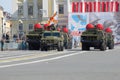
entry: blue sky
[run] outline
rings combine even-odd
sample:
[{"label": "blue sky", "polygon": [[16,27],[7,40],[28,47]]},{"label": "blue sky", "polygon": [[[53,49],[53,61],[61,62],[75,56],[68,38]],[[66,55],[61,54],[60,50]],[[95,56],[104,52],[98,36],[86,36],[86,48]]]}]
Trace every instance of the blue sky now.
[{"label": "blue sky", "polygon": [[13,0],[0,0],[0,5],[5,9],[3,10],[8,12],[11,13],[11,1]]}]

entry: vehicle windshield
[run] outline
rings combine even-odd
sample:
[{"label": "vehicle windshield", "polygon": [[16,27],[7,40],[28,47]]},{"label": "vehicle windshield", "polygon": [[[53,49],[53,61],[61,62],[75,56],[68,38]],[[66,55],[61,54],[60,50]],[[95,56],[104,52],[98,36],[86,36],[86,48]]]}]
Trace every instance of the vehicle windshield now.
[{"label": "vehicle windshield", "polygon": [[44,37],[51,36],[53,36],[60,37],[60,33],[55,32],[53,33],[44,33]]},{"label": "vehicle windshield", "polygon": [[60,33],[53,33],[53,37],[54,36],[60,37]]},{"label": "vehicle windshield", "polygon": [[51,33],[44,33],[44,37],[51,36]]}]

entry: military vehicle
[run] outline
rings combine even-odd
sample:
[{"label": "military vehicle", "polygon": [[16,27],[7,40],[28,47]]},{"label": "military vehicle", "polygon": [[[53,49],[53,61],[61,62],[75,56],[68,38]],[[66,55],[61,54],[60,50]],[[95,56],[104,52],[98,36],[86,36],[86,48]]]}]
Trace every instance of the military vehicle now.
[{"label": "military vehicle", "polygon": [[43,28],[39,28],[41,29],[36,29],[32,31],[31,31],[26,35],[27,39],[26,42],[27,40],[28,45],[28,49],[31,50],[39,50],[40,48],[40,44],[43,31],[44,32]]},{"label": "military vehicle", "polygon": [[102,51],[106,50],[107,46],[109,49],[113,49],[114,47],[114,38],[112,34],[113,33],[108,33],[103,30],[97,29],[95,26],[94,28],[88,29],[82,33],[81,37],[82,49],[83,50],[90,50],[90,47],[94,47],[96,49],[100,49]]},{"label": "military vehicle", "polygon": [[52,31],[44,31],[43,35],[42,33],[41,44],[41,51],[45,51],[53,49],[57,49],[59,51],[63,51],[64,49],[63,45],[64,46],[63,40],[64,40],[63,36],[61,32],[54,30],[50,30]]}]

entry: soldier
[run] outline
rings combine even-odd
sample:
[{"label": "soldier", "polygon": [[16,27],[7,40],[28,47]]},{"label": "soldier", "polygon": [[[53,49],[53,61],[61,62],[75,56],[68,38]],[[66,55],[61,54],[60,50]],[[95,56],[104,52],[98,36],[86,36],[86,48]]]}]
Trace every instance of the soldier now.
[{"label": "soldier", "polygon": [[4,43],[4,39],[2,37],[1,42],[1,51],[3,51]]}]

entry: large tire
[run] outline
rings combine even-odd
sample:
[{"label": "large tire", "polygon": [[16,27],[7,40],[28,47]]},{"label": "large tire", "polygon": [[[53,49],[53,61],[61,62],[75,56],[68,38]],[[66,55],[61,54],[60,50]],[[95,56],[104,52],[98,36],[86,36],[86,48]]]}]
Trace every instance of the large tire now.
[{"label": "large tire", "polygon": [[88,46],[84,43],[82,43],[82,50],[90,50],[90,47]]},{"label": "large tire", "polygon": [[45,51],[44,47],[41,47],[41,51]]},{"label": "large tire", "polygon": [[64,49],[63,45],[62,47],[61,45],[61,51],[65,50]]},{"label": "large tire", "polygon": [[57,48],[57,51],[61,51],[61,47],[59,45]]},{"label": "large tire", "polygon": [[59,51],[63,51],[64,49],[64,48],[61,42],[59,42],[58,45],[57,50]]},{"label": "large tire", "polygon": [[39,50],[40,49],[40,45],[39,44],[29,43],[28,45],[28,49],[31,50]]},{"label": "large tire", "polygon": [[102,51],[105,51],[106,49],[106,44],[107,43],[103,42],[100,47],[101,52]]},{"label": "large tire", "polygon": [[114,41],[112,41],[108,46],[109,49],[114,49]]},{"label": "large tire", "polygon": [[28,50],[34,50],[34,48],[30,42],[28,45]]}]

